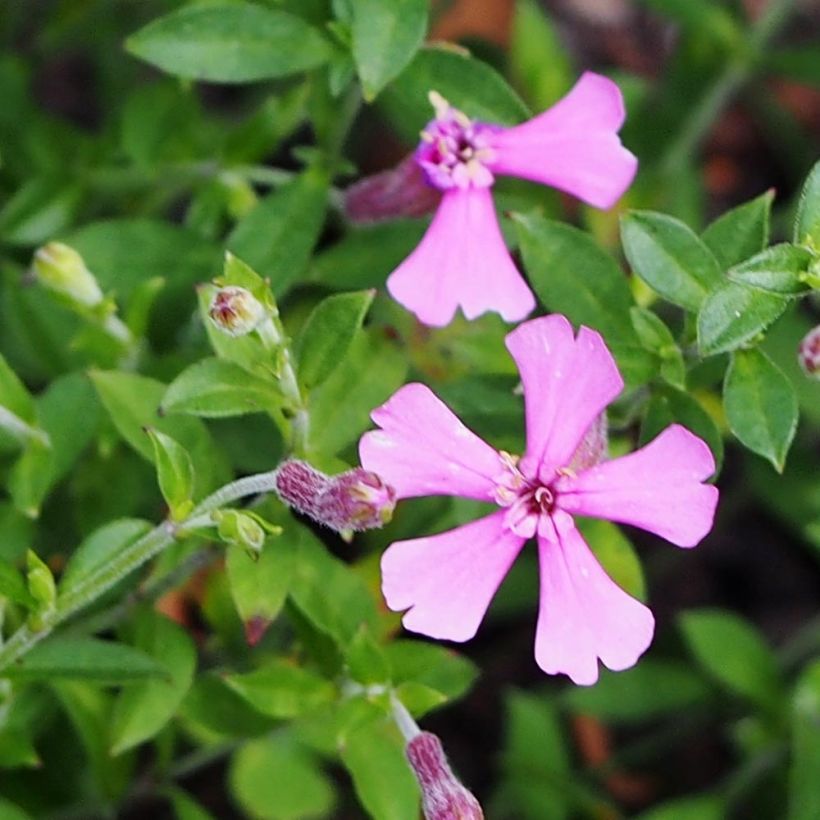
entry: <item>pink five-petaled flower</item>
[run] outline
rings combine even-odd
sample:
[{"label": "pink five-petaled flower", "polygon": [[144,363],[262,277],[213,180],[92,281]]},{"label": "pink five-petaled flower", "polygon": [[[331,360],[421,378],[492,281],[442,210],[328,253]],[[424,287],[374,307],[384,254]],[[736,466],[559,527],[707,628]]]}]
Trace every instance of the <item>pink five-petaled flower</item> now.
[{"label": "pink five-petaled flower", "polygon": [[623,388],[623,380],[599,333],[582,326],[576,338],[565,317],[553,314],[524,323],[505,338],[520,373],[524,387],[527,445],[521,460],[495,450],[466,428],[428,388],[416,382],[403,387],[371,415],[381,429],[365,433],[360,443],[361,463],[394,486],[398,498],[432,495],[451,495],[496,502],[500,509],[483,518],[442,534],[393,543],[382,557],[383,593],[391,610],[407,610],[402,621],[407,629],[438,639],[465,641],[473,637],[500,583],[526,540],[537,535],[540,569],[540,602],[535,641],[535,660],[546,673],[564,673],[581,685],[597,681],[599,659],[612,671],[631,667],[651,642],[655,622],[648,608],[628,595],[608,577],[574,525],[574,514],[631,524],[657,534],[679,546],[693,547],[710,531],[718,496],[716,487],[703,483],[714,471],[714,460],[707,444],[680,425],[672,425],[644,447],[628,455],[592,465],[575,460],[577,474],[570,466],[589,429]]},{"label": "pink five-petaled flower", "polygon": [[623,147],[616,133],[625,119],[622,94],[616,84],[603,76],[586,72],[567,95],[547,111],[518,126],[509,128],[472,121],[434,92],[430,94],[436,115],[424,130],[415,157],[431,185],[443,193],[432,223],[418,246],[387,279],[387,289],[394,298],[426,324],[439,327],[449,323],[459,305],[469,320],[491,309],[508,321],[520,321],[535,308],[535,298],[511,259],[499,227],[490,190],[496,174],[516,176],[561,189],[598,208],[610,208],[631,183],[637,168],[637,158]]}]

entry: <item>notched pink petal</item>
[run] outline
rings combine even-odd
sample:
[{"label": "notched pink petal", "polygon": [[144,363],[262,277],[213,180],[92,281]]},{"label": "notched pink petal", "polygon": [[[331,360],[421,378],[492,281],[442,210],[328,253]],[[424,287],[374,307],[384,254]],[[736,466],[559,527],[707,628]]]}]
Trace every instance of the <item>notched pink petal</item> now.
[{"label": "notched pink petal", "polygon": [[550,481],[555,469],[568,466],[586,433],[607,406],[623,389],[623,382],[616,365],[600,334],[586,327],[581,328],[576,339],[571,325],[565,317],[556,314],[524,323],[506,337],[506,344],[519,369],[524,388],[527,434],[527,452],[521,468],[533,476],[537,470],[543,480]]},{"label": "notched pink petal", "polygon": [[517,321],[524,318],[535,306],[534,296],[513,263],[499,228],[489,188],[456,188],[445,192],[431,224],[418,246],[387,279],[387,289],[393,298],[417,316],[420,321],[432,326],[444,326],[451,321],[457,308],[461,307],[466,317],[472,319],[487,311],[496,311],[507,321]]},{"label": "notched pink petal", "polygon": [[702,483],[713,474],[715,468],[714,457],[705,442],[680,425],[675,424],[665,430],[646,446],[628,455],[599,464],[573,478],[561,479],[560,506],[569,512],[633,525],[654,533],[681,547],[694,547],[711,529],[718,498],[717,487]]},{"label": "notched pink petal", "polygon": [[622,145],[617,133],[624,120],[623,97],[617,85],[606,77],[588,71],[579,80],[570,92],[550,109],[521,125],[496,132],[490,142],[495,157],[488,165],[494,173],[516,176],[542,183],[567,192],[598,208],[611,208],[631,183],[637,170],[637,158]]},{"label": "notched pink petal", "polygon": [[568,517],[566,516],[559,535],[553,539],[539,537],[540,588],[540,602],[535,645],[535,657],[538,664],[548,674],[566,673],[576,684],[591,685],[598,680],[598,658],[609,670],[618,671],[632,667],[651,643],[654,630],[654,618],[648,608],[625,592],[610,579]]},{"label": "notched pink petal", "polygon": [[411,383],[400,388],[385,404],[373,411],[371,418],[382,429],[369,432],[362,437],[359,447],[361,463],[366,469],[378,474],[395,489],[398,498],[432,495],[451,495],[492,501],[495,484],[494,478],[502,468],[498,452],[467,428],[429,388],[419,383]]},{"label": "notched pink petal", "polygon": [[382,590],[388,606],[395,611],[407,610],[402,622],[408,630],[434,638],[463,642],[474,636],[494,594],[525,541],[503,527],[504,512],[500,511],[451,531],[432,536],[393,543],[381,558]]}]

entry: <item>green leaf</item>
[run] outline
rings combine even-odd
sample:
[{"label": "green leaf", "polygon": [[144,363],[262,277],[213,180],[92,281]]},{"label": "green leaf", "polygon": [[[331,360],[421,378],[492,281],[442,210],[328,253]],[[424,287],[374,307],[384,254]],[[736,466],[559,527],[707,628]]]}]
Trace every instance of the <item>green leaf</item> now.
[{"label": "green leaf", "polygon": [[375,290],[332,295],[318,304],[306,321],[296,343],[295,350],[298,363],[297,371],[300,382],[307,389],[312,389],[326,380],[346,356],[375,296]]},{"label": "green leaf", "polygon": [[806,293],[810,288],[803,280],[802,274],[806,273],[813,258],[813,254],[805,248],[787,243],[783,243],[773,246],[730,268],[727,274],[731,280],[759,289],[786,296]]},{"label": "green leaf", "polygon": [[76,185],[49,178],[32,178],[17,189],[0,210],[0,236],[3,242],[14,245],[29,246],[39,245],[49,240],[73,222],[82,197],[82,191]]},{"label": "green leaf", "polygon": [[411,681],[407,681],[395,687],[395,693],[398,698],[414,718],[418,718],[446,703],[448,699],[445,695],[429,686]]},{"label": "green leaf", "polygon": [[762,56],[768,69],[773,73],[816,88],[820,88],[820,47],[815,43],[802,46],[791,44],[786,49],[772,50],[767,48]]},{"label": "green leaf", "polygon": [[736,282],[726,281],[706,297],[701,306],[697,321],[698,345],[703,355],[711,355],[736,349],[752,341],[778,318],[785,310],[789,303],[788,299],[776,294],[764,291]]},{"label": "green leaf", "polygon": [[641,663],[631,669],[616,674],[603,669],[599,681],[592,687],[575,687],[565,691],[562,702],[574,711],[594,716],[609,723],[629,724],[652,720],[670,714],[681,713],[703,704],[710,698],[711,690],[701,676],[687,664],[675,661],[656,661],[644,659]]},{"label": "green leaf", "polygon": [[118,432],[133,449],[150,462],[154,463],[154,448],[143,430],[147,426],[151,426],[172,437],[187,450],[193,463],[195,478],[194,498],[200,498],[217,485],[226,472],[224,463],[207,429],[200,419],[181,415],[160,417],[158,411],[167,389],[161,382],[136,374],[122,371],[92,371],[90,375],[93,383]]},{"label": "green leaf", "polygon": [[368,813],[379,820],[416,820],[419,815],[419,790],[404,753],[404,743],[393,726],[381,721],[372,721],[347,734],[341,749],[342,761],[352,777],[357,796]]},{"label": "green leaf", "polygon": [[641,564],[630,541],[617,526],[601,519],[579,519],[578,526],[589,546],[610,577],[630,595],[644,601],[646,597],[645,581]]},{"label": "green leaf", "polygon": [[107,565],[109,561],[129,545],[147,533],[153,527],[148,521],[137,519],[121,519],[112,521],[97,529],[80,544],[71,555],[58,587],[60,597],[72,594],[80,587],[87,583],[90,578]]},{"label": "green leaf", "polygon": [[33,820],[32,816],[25,812],[20,807],[1,797],[0,798],[0,816],[2,816],[3,820]]},{"label": "green leaf", "polygon": [[680,798],[668,801],[637,816],[634,820],[724,820],[727,816],[727,807],[724,800],[720,796],[706,795]]},{"label": "green leaf", "polygon": [[715,421],[696,398],[690,393],[668,386],[660,386],[653,389],[651,398],[648,404],[640,432],[640,444],[644,445],[653,439],[672,423],[677,423],[682,425],[705,441],[711,450],[716,462],[716,470],[720,469],[724,455],[723,436]]},{"label": "green leaf", "polygon": [[181,789],[174,787],[169,787],[167,794],[172,804],[176,820],[214,820],[213,815],[208,812],[203,808],[186,792]]},{"label": "green leaf", "polygon": [[15,568],[4,560],[0,560],[0,598],[5,597],[28,608],[32,607],[35,603],[33,598],[21,573]]},{"label": "green leaf", "polygon": [[347,357],[322,384],[312,392],[310,403],[310,445],[312,450],[325,456],[336,454],[344,447],[358,438],[370,424],[369,415],[373,408],[381,404],[404,383],[408,365],[406,357],[396,345],[383,335],[367,330],[355,337]]},{"label": "green leaf", "polygon": [[228,686],[245,699],[257,710],[263,714],[275,718],[291,718],[312,711],[325,704],[332,702],[337,693],[334,685],[318,675],[303,668],[292,665],[283,660],[276,660],[250,673],[229,675],[225,679]]},{"label": "green leaf", "polygon": [[688,612],[681,616],[680,623],[684,638],[690,651],[701,666],[717,681],[732,692],[740,695],[763,707],[776,709],[782,693],[782,684],[774,655],[758,631],[745,620],[730,612],[714,609],[702,609]]},{"label": "green leaf", "polygon": [[148,426],[145,431],[151,439],[154,449],[154,461],[157,471],[159,487],[171,513],[172,518],[178,521],[185,518],[193,507],[192,497],[194,474],[193,466],[189,455],[185,449],[171,437]]},{"label": "green leaf", "polygon": [[682,353],[670,329],[656,314],[645,308],[635,306],[630,309],[630,317],[634,328],[642,345],[657,356],[660,360],[660,374],[665,381],[677,388],[685,388],[686,368]]},{"label": "green leaf", "polygon": [[230,787],[237,801],[249,815],[260,820],[299,820],[331,816],[335,800],[334,790],[330,782],[317,766],[312,756],[287,733],[281,732],[246,744],[232,757],[229,775]]},{"label": "green leaf", "polygon": [[515,125],[530,116],[526,105],[497,72],[485,63],[453,50],[431,46],[420,50],[410,64],[381,95],[380,104],[403,138],[413,145],[417,144],[419,131],[432,119],[434,113],[428,99],[428,92],[433,89],[470,117],[486,122],[508,125]]},{"label": "green leaf", "polygon": [[126,48],[132,54],[167,72],[183,78],[214,82],[237,83],[279,77],[307,70],[323,63],[329,56],[328,44],[316,30],[294,15],[245,3],[187,6],[153,21],[127,39]]},{"label": "green leaf", "polygon": [[353,638],[345,653],[345,660],[348,667],[350,676],[355,680],[366,685],[387,683],[390,677],[389,665],[383,648],[378,645],[367,628],[364,624]]},{"label": "green leaf", "polygon": [[206,358],[188,367],[169,385],[162,399],[161,413],[181,413],[209,418],[218,418],[242,415],[255,412],[265,412],[281,406],[283,399],[278,385],[272,376],[268,379],[250,373],[239,365],[225,359]]},{"label": "green leaf", "polygon": [[390,667],[391,680],[396,684],[411,682],[424,685],[440,693],[449,700],[457,699],[465,694],[471,687],[478,675],[478,668],[468,659],[449,648],[419,641],[399,639],[385,645],[384,651]]},{"label": "green leaf", "polygon": [[100,414],[99,404],[85,374],[73,373],[57,378],[35,401],[37,417],[50,442],[49,449],[37,440],[30,441],[18,462],[14,465],[9,478],[9,489],[17,508],[30,517],[36,517],[43,501],[54,486],[67,474],[96,433]]},{"label": "green leaf", "polygon": [[269,542],[262,550],[257,559],[253,560],[243,548],[237,545],[228,546],[226,568],[232,597],[246,629],[246,635],[250,643],[256,643],[270,623],[278,616],[285,602],[294,571],[299,540],[294,540],[289,529],[283,536]]},{"label": "green leaf", "polygon": [[783,470],[787,453],[795,434],[798,418],[798,409],[796,395],[790,381],[764,353],[756,349],[735,352],[726,375],[724,390],[724,406],[729,426],[736,437],[749,449],[768,459],[779,473]]},{"label": "green leaf", "polygon": [[326,172],[318,168],[310,168],[290,182],[261,200],[239,221],[227,240],[227,247],[236,255],[264,277],[269,278],[274,292],[279,297],[304,272],[323,224],[329,183]]},{"label": "green leaf", "polygon": [[428,0],[350,0],[350,9],[352,13],[352,50],[362,84],[365,101],[372,101],[387,83],[399,74],[408,64],[422,43],[427,29]]},{"label": "green leaf", "polygon": [[35,404],[28,391],[0,353],[0,405],[13,413],[24,421],[31,424],[35,422]]},{"label": "green leaf", "polygon": [[621,219],[621,236],[625,254],[633,270],[654,290],[669,301],[691,311],[697,311],[709,291],[721,282],[722,276],[718,261],[706,245],[688,226],[671,216],[648,211],[632,211]]},{"label": "green leaf", "polygon": [[191,685],[196,664],[196,653],[192,640],[184,629],[172,621],[150,610],[142,612],[136,626],[136,646],[151,656],[168,670],[168,678],[136,684],[123,691],[117,701],[112,719],[111,740],[111,752],[116,755],[136,746],[154,736],[173,717]]},{"label": "green leaf", "polygon": [[598,330],[610,341],[637,343],[637,337],[629,318],[629,310],[633,302],[627,279],[613,258],[596,243],[590,235],[572,226],[533,215],[516,215],[514,220],[525,267],[534,290],[547,308],[565,314],[574,324],[585,324]]},{"label": "green leaf", "polygon": [[774,197],[774,191],[770,190],[760,196],[724,213],[709,225],[703,233],[701,238],[713,253],[723,268],[728,268],[738,264],[764,249],[768,243],[771,208]]},{"label": "green leaf", "polygon": [[804,245],[815,250],[820,250],[820,160],[813,167],[804,184],[801,194],[794,229],[794,240],[796,244]]},{"label": "green leaf", "polygon": [[19,661],[8,668],[4,674],[19,680],[49,680],[55,678],[84,679],[113,684],[127,683],[165,676],[164,668],[143,651],[123,644],[91,638],[52,637],[32,649]]},{"label": "green leaf", "polygon": [[812,820],[820,815],[820,791],[817,787],[817,774],[820,769],[820,660],[814,660],[805,669],[797,681],[792,702],[792,757],[789,787],[789,803],[788,820]]}]

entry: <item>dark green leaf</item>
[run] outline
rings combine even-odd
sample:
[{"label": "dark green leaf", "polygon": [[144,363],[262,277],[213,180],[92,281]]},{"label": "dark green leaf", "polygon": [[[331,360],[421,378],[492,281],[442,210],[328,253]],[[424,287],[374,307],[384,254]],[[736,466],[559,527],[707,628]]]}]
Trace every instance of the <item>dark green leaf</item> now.
[{"label": "dark green leaf", "polygon": [[735,352],[727,372],[724,387],[724,406],[729,426],[736,437],[749,449],[768,459],[778,472],[782,471],[788,451],[795,433],[798,419],[797,399],[791,383],[763,352],[754,349]]},{"label": "dark green leaf", "polygon": [[35,420],[35,404],[28,391],[1,354],[0,357],[0,406],[9,410],[25,422],[32,424]]},{"label": "dark green leaf", "polygon": [[29,180],[8,199],[0,210],[0,238],[8,244],[32,246],[46,242],[72,223],[81,198],[81,191],[77,186],[51,179],[35,178]]},{"label": "dark green leaf", "polygon": [[4,560],[0,560],[0,597],[4,597],[29,608],[34,604],[34,600],[31,595],[22,574],[16,569]]},{"label": "dark green leaf", "polygon": [[813,167],[806,180],[802,190],[794,228],[794,240],[796,244],[805,245],[814,250],[820,249],[820,160]]},{"label": "dark green leaf", "polygon": [[680,623],[683,635],[690,650],[702,667],[721,684],[733,692],[741,695],[764,707],[777,707],[782,690],[782,684],[774,655],[758,631],[749,623],[731,612],[719,610],[702,609],[688,612],[681,616]]},{"label": "dark green leaf", "polygon": [[362,84],[365,100],[372,101],[385,85],[402,71],[410,61],[422,43],[426,32],[428,12],[428,0],[349,0],[352,14],[352,50]]},{"label": "dark green leaf", "polygon": [[806,272],[814,256],[805,248],[787,243],[781,243],[765,250],[729,269],[728,274],[730,279],[752,287],[782,295],[799,295],[811,289],[803,280],[802,274]]},{"label": "dark green leaf", "polygon": [[737,282],[727,281],[710,293],[703,302],[697,319],[698,345],[703,355],[711,355],[736,349],[753,340],[778,318],[785,310],[790,301],[785,297],[753,288]]},{"label": "dark green leaf", "polygon": [[298,338],[295,349],[298,365],[297,371],[299,380],[306,389],[312,389],[326,380],[346,356],[373,300],[376,291],[368,290],[357,292],[333,295],[319,303],[308,318]]},{"label": "dark green leaf", "polygon": [[691,311],[697,311],[709,291],[721,282],[722,276],[718,261],[701,239],[686,225],[673,217],[649,211],[632,211],[621,219],[621,236],[625,254],[632,268],[649,286],[666,299]]},{"label": "dark green leaf", "polygon": [[294,15],[245,3],[187,6],[153,21],[128,39],[125,46],[134,55],[174,75],[190,79],[234,83],[279,77],[313,68],[325,61],[329,55],[329,46],[316,30]]},{"label": "dark green leaf", "polygon": [[209,418],[216,418],[242,415],[255,412],[264,412],[280,407],[282,403],[282,393],[272,375],[267,379],[250,373],[239,365],[225,359],[207,358],[192,365],[182,372],[168,387],[162,399],[161,409],[163,413],[182,413]]},{"label": "dark green leaf", "polygon": [[820,791],[817,787],[817,774],[820,769],[820,661],[814,659],[802,673],[795,688],[792,703],[792,757],[789,788],[788,820],[812,820],[820,815]]},{"label": "dark green leaf", "polygon": [[429,47],[421,50],[410,64],[381,95],[380,104],[403,137],[411,144],[418,142],[418,133],[433,117],[433,111],[428,99],[429,90],[436,90],[454,106],[462,110],[469,116],[485,122],[513,125],[530,116],[527,107],[496,71],[486,64],[456,51],[440,47]]},{"label": "dark green leaf", "polygon": [[771,208],[774,197],[774,191],[770,190],[760,196],[724,213],[708,226],[701,236],[703,240],[716,257],[722,267],[727,268],[738,264],[765,248],[769,240],[769,228]]},{"label": "dark green leaf", "polygon": [[15,679],[36,680],[49,680],[54,678],[85,679],[115,684],[128,683],[149,678],[163,677],[165,673],[164,667],[144,652],[126,645],[90,638],[54,637],[36,646],[19,661],[4,672]]},{"label": "dark green leaf", "polygon": [[227,240],[227,247],[264,277],[269,278],[274,292],[279,297],[304,272],[324,221],[328,184],[327,173],[317,168],[311,168],[300,174],[297,178],[261,200],[240,220]]},{"label": "dark green leaf", "polygon": [[820,88],[820,47],[816,43],[803,46],[791,45],[786,49],[766,50],[763,56],[766,64],[773,74],[777,74],[804,84]]}]

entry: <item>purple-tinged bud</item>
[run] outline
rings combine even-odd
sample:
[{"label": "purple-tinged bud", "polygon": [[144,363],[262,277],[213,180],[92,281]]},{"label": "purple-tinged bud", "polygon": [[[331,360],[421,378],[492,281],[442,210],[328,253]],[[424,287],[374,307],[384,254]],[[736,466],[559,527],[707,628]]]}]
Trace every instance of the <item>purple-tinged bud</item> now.
[{"label": "purple-tinged bud", "polygon": [[211,319],[218,328],[229,335],[237,337],[247,335],[257,328],[267,317],[267,313],[261,302],[247,289],[237,286],[228,286],[217,289],[214,294],[208,311]]},{"label": "purple-tinged bud", "polygon": [[396,501],[396,491],[384,482],[378,475],[359,467],[334,476],[327,476],[303,461],[289,459],[279,466],[276,477],[276,489],[281,500],[298,511],[310,517],[319,523],[341,533],[364,530],[381,527],[391,519]]},{"label": "purple-tinged bud", "polygon": [[440,192],[428,184],[424,175],[413,155],[410,155],[393,168],[364,178],[346,189],[343,196],[343,207],[345,215],[352,223],[367,223],[403,217],[417,217],[432,212],[437,206],[441,196]]},{"label": "purple-tinged bud", "polygon": [[798,349],[798,359],[801,366],[804,371],[809,377],[820,380],[820,324],[805,336],[801,342]]},{"label": "purple-tinged bud", "polygon": [[420,785],[422,794],[422,807],[426,820],[483,820],[483,811],[476,798],[457,779],[450,768],[441,743],[437,736],[428,732],[421,732],[409,741],[406,748],[406,755]]}]

